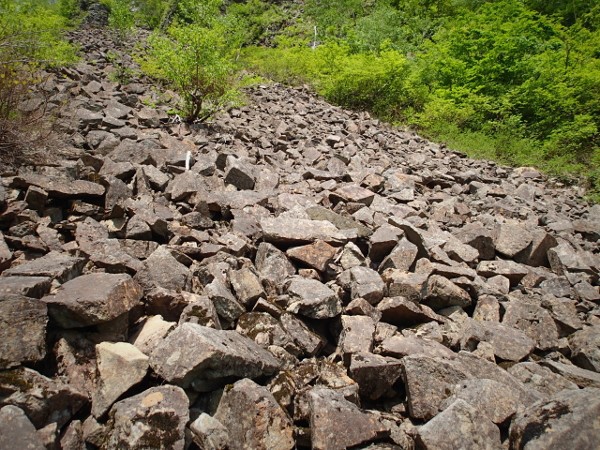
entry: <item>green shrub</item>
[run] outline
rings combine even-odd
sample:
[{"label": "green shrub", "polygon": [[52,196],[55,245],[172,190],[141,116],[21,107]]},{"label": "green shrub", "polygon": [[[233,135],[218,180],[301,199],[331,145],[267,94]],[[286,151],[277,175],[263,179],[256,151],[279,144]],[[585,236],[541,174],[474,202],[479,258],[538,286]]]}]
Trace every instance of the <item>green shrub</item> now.
[{"label": "green shrub", "polygon": [[140,60],[142,70],[154,77],[166,81],[182,98],[181,111],[186,121],[205,120],[217,111],[225,107],[238,93],[234,86],[234,67],[231,48],[225,37],[226,28],[216,22],[209,28],[197,25],[171,26],[166,34],[154,33],[149,39],[147,52]]},{"label": "green shrub", "polygon": [[118,38],[122,39],[126,37],[135,25],[135,20],[130,1],[128,0],[101,0],[101,3],[105,5],[109,10],[109,27],[116,32]]}]

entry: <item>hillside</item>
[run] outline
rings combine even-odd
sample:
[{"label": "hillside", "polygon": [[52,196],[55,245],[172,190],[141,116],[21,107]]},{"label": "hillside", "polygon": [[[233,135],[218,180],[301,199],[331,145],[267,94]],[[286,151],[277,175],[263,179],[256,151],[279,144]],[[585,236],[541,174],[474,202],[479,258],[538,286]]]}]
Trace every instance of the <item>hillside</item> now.
[{"label": "hillside", "polygon": [[[206,123],[188,123],[171,114],[176,94],[137,72],[126,42],[101,27],[85,26],[69,35],[81,47],[80,63],[46,72],[45,84],[22,106],[43,105],[56,116],[44,158],[2,171],[0,201],[0,448],[96,449],[287,449],[594,448],[600,446],[600,247],[600,207],[583,201],[580,188],[567,186],[531,167],[510,167],[472,158],[363,113],[335,107],[309,89],[264,82],[245,89],[246,104],[220,113]],[[115,80],[116,69],[130,79]],[[148,32],[130,38],[142,42]]]}]

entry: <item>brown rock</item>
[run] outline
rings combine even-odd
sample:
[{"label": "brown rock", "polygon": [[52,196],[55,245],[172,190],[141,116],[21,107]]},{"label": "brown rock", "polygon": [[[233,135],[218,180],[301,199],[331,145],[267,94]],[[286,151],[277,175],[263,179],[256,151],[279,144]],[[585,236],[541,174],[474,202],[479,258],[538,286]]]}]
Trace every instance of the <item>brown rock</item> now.
[{"label": "brown rock", "polygon": [[286,251],[288,257],[317,270],[323,272],[327,269],[328,264],[332,261],[336,254],[338,249],[321,240],[318,240],[311,244],[303,246],[291,248]]}]

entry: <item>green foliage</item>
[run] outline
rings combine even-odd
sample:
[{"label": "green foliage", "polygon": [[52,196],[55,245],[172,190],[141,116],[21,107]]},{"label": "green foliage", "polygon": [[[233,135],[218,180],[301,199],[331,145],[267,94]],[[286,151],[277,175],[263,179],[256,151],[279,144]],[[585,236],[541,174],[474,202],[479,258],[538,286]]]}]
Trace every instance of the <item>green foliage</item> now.
[{"label": "green foliage", "polygon": [[58,0],[57,3],[58,11],[61,16],[72,21],[72,20],[76,19],[81,16],[81,11],[79,3],[79,0]]},{"label": "green foliage", "polygon": [[210,28],[199,25],[171,26],[165,35],[157,31],[149,38],[147,54],[141,58],[141,67],[146,73],[168,83],[183,98],[182,113],[186,121],[204,120],[229,103],[236,95],[233,78],[234,72],[231,43],[226,39],[226,28],[215,20]]},{"label": "green foliage", "polygon": [[109,25],[117,34],[118,38],[125,38],[135,25],[135,20],[131,4],[129,0],[101,0],[101,3],[105,5],[109,10]]},{"label": "green foliage", "polygon": [[20,139],[19,131],[28,119],[20,116],[17,106],[27,97],[34,85],[41,81],[39,74],[41,68],[55,67],[66,64],[75,60],[74,48],[61,38],[66,26],[66,19],[58,13],[57,6],[41,1],[20,2],[5,0],[0,0],[0,149],[4,150],[15,145]]}]

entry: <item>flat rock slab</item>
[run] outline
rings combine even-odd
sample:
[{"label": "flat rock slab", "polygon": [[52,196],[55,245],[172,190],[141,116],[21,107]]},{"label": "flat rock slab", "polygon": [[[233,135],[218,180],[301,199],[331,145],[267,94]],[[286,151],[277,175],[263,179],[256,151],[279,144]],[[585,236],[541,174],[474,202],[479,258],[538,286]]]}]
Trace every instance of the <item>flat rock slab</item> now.
[{"label": "flat rock slab", "polygon": [[24,297],[14,296],[0,300],[0,369],[4,369],[14,367],[24,363],[33,363],[42,360],[46,354],[46,327],[48,320],[48,313],[46,305],[41,301]]},{"label": "flat rock slab", "polygon": [[99,324],[115,319],[138,305],[142,295],[142,288],[129,275],[121,274],[93,273],[79,277],[66,283],[60,287],[56,294],[47,296],[42,299],[48,306],[50,315],[62,328],[75,328]]},{"label": "flat rock slab", "polygon": [[562,449],[585,450],[600,447],[600,389],[592,388],[587,388],[579,390],[563,390],[549,399],[538,402],[518,413],[510,427],[510,448],[525,448],[533,450],[551,449]]},{"label": "flat rock slab", "polygon": [[334,247],[323,241],[318,240],[311,244],[303,246],[291,248],[286,251],[288,257],[317,270],[323,273],[327,268],[328,264],[333,260],[339,248]]},{"label": "flat rock slab", "polygon": [[150,365],[157,374],[167,381],[187,388],[195,379],[206,380],[221,380],[229,377],[246,378],[254,378],[259,376],[272,374],[279,369],[279,362],[268,352],[249,339],[234,331],[217,330],[192,323],[184,323],[178,327],[161,342],[151,354]]},{"label": "flat rock slab", "polygon": [[10,276],[8,277],[0,277],[0,295],[6,296],[9,295],[21,295],[34,298],[40,298],[47,294],[50,290],[52,279],[49,277],[23,276]]},{"label": "flat rock slab", "polygon": [[40,188],[47,192],[50,197],[59,198],[74,198],[101,197],[105,192],[105,188],[99,184],[83,180],[72,180],[52,178],[36,174],[37,175],[24,175],[13,178],[12,187],[22,188],[26,188],[30,186],[35,186]]},{"label": "flat rock slab", "polygon": [[55,279],[61,283],[64,283],[80,275],[85,263],[85,259],[71,256],[65,253],[52,251],[41,257],[10,268],[3,272],[2,276],[25,276],[48,277]]},{"label": "flat rock slab", "polygon": [[440,323],[444,323],[448,320],[444,317],[435,313],[432,309],[427,306],[418,304],[403,297],[389,297],[383,299],[377,306],[377,310],[381,312],[381,320],[388,323],[398,326],[410,326],[433,321]]},{"label": "flat rock slab", "polygon": [[329,243],[343,243],[348,241],[348,237],[343,233],[333,224],[326,220],[293,219],[289,218],[265,218],[260,221],[264,240],[276,244],[285,244],[287,245],[313,242],[319,240]]},{"label": "flat rock slab", "polygon": [[162,449],[183,450],[185,445],[185,427],[189,419],[189,399],[181,387],[168,386],[153,387],[139,394],[116,403],[110,411],[109,416],[107,448],[120,449]]},{"label": "flat rock slab", "polygon": [[229,431],[229,449],[233,450],[252,449],[278,449],[285,450],[295,448],[295,443],[293,437],[293,425],[290,419],[266,387],[261,386],[248,379],[242,379],[226,389],[221,399],[214,418],[221,422]]}]

